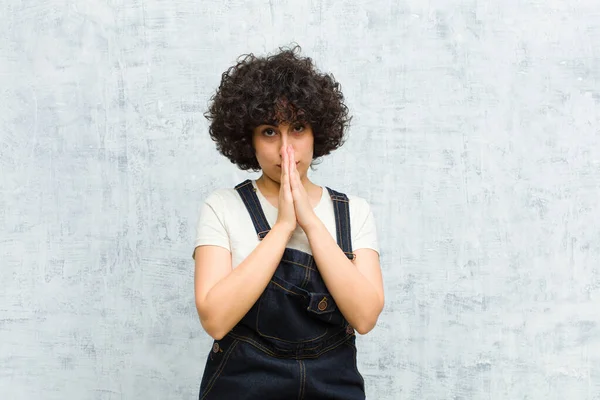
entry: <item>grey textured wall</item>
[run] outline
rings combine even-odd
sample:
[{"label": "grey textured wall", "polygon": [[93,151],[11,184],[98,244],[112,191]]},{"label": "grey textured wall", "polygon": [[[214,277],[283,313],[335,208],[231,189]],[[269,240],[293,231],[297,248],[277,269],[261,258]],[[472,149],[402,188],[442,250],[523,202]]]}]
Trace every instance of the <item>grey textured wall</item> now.
[{"label": "grey textured wall", "polygon": [[247,176],[219,157],[208,137],[202,112],[222,73],[240,54],[252,51],[262,54],[294,41],[341,82],[355,118],[347,145],[325,160],[313,175],[314,181],[368,198],[379,224],[388,305],[375,332],[360,338],[359,361],[370,399],[600,399],[600,124],[600,4],[597,0],[373,1],[358,5],[356,1],[35,1],[1,0],[0,5],[0,399],[195,399],[210,340],[201,330],[194,308],[192,246],[198,206],[214,188],[233,185]]}]

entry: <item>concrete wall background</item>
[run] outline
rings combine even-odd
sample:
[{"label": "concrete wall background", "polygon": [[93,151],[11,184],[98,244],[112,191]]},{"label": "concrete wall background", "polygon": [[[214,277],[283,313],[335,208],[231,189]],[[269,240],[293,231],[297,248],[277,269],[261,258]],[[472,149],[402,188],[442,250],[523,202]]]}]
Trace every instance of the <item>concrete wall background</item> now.
[{"label": "concrete wall background", "polygon": [[359,362],[371,399],[600,399],[600,50],[600,4],[595,0],[420,1],[278,1],[0,1],[0,397],[4,399],[195,399],[210,340],[201,330],[194,308],[192,246],[198,205],[213,188],[232,185],[247,177],[218,155],[208,136],[203,111],[223,72],[243,52],[263,54],[294,41],[341,82],[355,118],[347,145],[323,161],[313,176],[314,181],[368,198],[378,221],[388,304],[377,329],[360,340]]}]

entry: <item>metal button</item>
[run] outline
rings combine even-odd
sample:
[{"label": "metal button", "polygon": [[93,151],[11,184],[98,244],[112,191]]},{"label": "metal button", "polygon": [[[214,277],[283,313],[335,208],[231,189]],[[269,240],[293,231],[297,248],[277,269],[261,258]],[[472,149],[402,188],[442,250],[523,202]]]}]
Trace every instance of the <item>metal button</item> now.
[{"label": "metal button", "polygon": [[354,332],[354,330],[352,326],[348,325],[347,324],[346,330],[347,334],[353,334]]},{"label": "metal button", "polygon": [[319,302],[318,307],[319,311],[323,311],[327,309],[327,298],[325,297]]},{"label": "metal button", "polygon": [[213,352],[216,353],[220,351],[220,347],[218,343],[215,342],[213,345]]}]

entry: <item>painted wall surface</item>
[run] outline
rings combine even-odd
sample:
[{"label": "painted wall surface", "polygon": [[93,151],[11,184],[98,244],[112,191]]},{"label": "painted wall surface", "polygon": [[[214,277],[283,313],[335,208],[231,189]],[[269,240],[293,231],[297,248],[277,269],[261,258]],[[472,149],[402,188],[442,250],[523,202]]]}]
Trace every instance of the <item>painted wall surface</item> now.
[{"label": "painted wall surface", "polygon": [[193,300],[193,263],[191,256],[199,205],[214,188],[231,186],[252,175],[238,170],[216,152],[202,115],[222,73],[243,53],[266,54],[293,42],[340,81],[354,117],[347,144],[324,160],[312,175],[315,182],[367,198],[378,222],[387,304],[376,330],[359,339],[359,367],[364,375],[369,399],[515,399],[600,400],[600,3],[596,0],[484,0],[324,1],[35,1],[1,0],[0,15],[0,398],[10,400],[195,399],[211,339],[200,328]]}]

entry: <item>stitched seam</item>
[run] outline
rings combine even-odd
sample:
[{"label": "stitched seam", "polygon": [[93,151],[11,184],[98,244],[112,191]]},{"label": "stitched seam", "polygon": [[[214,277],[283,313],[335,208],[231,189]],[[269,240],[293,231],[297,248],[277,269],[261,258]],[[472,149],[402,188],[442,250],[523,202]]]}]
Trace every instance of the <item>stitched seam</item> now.
[{"label": "stitched seam", "polygon": [[308,278],[310,271],[310,269],[309,268],[305,268],[305,274],[303,280],[300,285],[301,288],[305,288],[308,282]]},{"label": "stitched seam", "polygon": [[[259,210],[256,209],[251,206],[250,209],[254,216],[256,221],[257,229],[257,230],[262,231],[263,225],[261,222],[265,222],[261,218]],[[247,198],[249,203],[253,203],[256,207],[256,204],[254,200],[254,195],[253,197],[252,193],[247,192]]]},{"label": "stitched seam", "polygon": [[296,262],[287,260],[286,259],[282,259],[282,261],[299,266],[309,269],[315,270],[313,269],[316,269],[309,266]]},{"label": "stitched seam", "polygon": [[297,399],[300,400],[302,399],[302,361],[300,360],[296,360],[298,364],[299,368],[300,382]]},{"label": "stitched seam", "polygon": [[306,374],[304,363],[303,364],[302,360],[297,360],[299,364],[300,374],[300,385],[298,397],[298,400],[302,400],[304,397],[304,389]]},{"label": "stitched seam", "polygon": [[258,225],[254,213],[253,213],[251,208],[252,208],[248,200],[247,196],[247,192],[246,190],[242,188],[242,189],[238,191],[241,196],[243,199],[244,204],[246,207],[248,211],[250,211],[251,216],[254,223],[255,222],[257,226]]},{"label": "stitched seam", "polygon": [[341,231],[341,219],[340,212],[339,208],[340,204],[336,199],[335,208],[336,206],[336,216],[335,214],[336,220],[336,234],[338,242],[338,243],[341,247],[343,245]]},{"label": "stitched seam", "polygon": [[303,392],[303,396],[304,398],[306,387],[306,366],[303,362]]},{"label": "stitched seam", "polygon": [[340,201],[340,220],[344,222],[342,224],[341,222],[342,230],[341,234],[342,238],[342,245],[345,250],[347,247],[347,234],[345,224],[345,222],[347,222],[345,206]]},{"label": "stitched seam", "polygon": [[237,186],[236,185],[236,189],[239,189],[251,184],[252,182],[249,180],[247,180],[243,182]]},{"label": "stitched seam", "polygon": [[335,192],[335,196],[336,200],[344,202],[349,202],[349,200],[344,194],[339,192]]},{"label": "stitched seam", "polygon": [[330,192],[330,196],[332,200],[340,201],[345,202],[349,202],[349,199],[343,194],[339,192],[331,190],[333,191]]},{"label": "stitched seam", "polygon": [[[259,327],[260,315],[261,306],[264,299],[265,298],[261,296],[258,302],[257,312],[256,319],[256,331],[262,336],[266,338],[276,339],[276,340],[287,343],[305,343],[314,341],[320,339],[328,333],[328,329],[327,328],[323,334],[313,338],[300,341],[292,341],[286,340],[276,336],[271,336],[266,334],[261,331]],[[280,285],[272,281],[270,281],[285,290],[292,293],[297,294],[293,292],[286,289]]]},{"label": "stitched seam", "polygon": [[359,369],[358,371],[357,360],[357,352],[356,347],[352,344],[348,342],[344,342],[352,349],[353,353],[353,363],[354,369],[357,374],[360,378],[362,382],[363,387],[364,389],[364,379],[360,373]]},{"label": "stitched seam", "polygon": [[[240,335],[230,332],[229,335],[241,341],[243,341],[253,345],[254,346],[267,354],[277,358],[282,358],[286,359],[291,358],[282,356],[274,352],[253,339],[249,337]],[[299,359],[312,358],[317,358],[324,353],[332,350],[347,342],[348,338],[353,335],[349,334],[341,338],[341,339],[322,349],[317,353],[298,357]],[[316,349],[319,346],[315,346],[315,347],[303,349],[303,350],[307,351]]]},{"label": "stitched seam", "polygon": [[[254,194],[248,191],[251,189],[243,188],[245,189],[240,191],[248,204],[247,208],[252,215],[253,219],[256,223],[255,228],[257,231],[262,230],[263,226],[260,222],[264,222],[266,226],[264,227],[270,229],[263,213],[263,219],[261,216],[262,209],[258,203],[257,205],[256,199],[256,195],[252,195]],[[253,209],[250,203],[254,204],[257,208],[257,210]],[[257,234],[261,234],[258,231]],[[247,184],[243,186],[248,186]],[[251,182],[248,183],[251,184]]]},{"label": "stitched seam", "polygon": [[216,382],[216,381],[223,371],[227,362],[229,359],[229,357],[239,342],[238,341],[234,341],[228,350],[224,355],[224,357],[215,374],[208,383],[204,394],[201,399],[205,399]]},{"label": "stitched seam", "polygon": [[308,310],[315,314],[320,315],[331,313],[333,313],[338,308],[331,306],[332,309],[330,310],[321,311],[317,309],[314,309],[311,305],[310,307],[309,305]]},{"label": "stitched seam", "polygon": [[270,282],[279,287],[287,292],[300,296],[304,298],[306,298],[306,296],[302,294],[298,293],[295,292],[284,287],[277,283],[272,280]]},{"label": "stitched seam", "polygon": [[256,232],[260,231],[260,225],[254,212],[251,206],[250,205],[248,200],[246,196],[246,192],[243,190],[238,191],[241,195],[243,199],[247,209],[248,210],[254,225]]},{"label": "stitched seam", "polygon": [[319,352],[317,356],[319,356],[325,352],[332,350],[338,347],[344,343],[347,339],[345,336],[344,338],[337,342],[323,349]]},{"label": "stitched seam", "polygon": [[231,332],[228,334],[239,340],[244,341],[254,346],[265,353],[274,357],[277,357],[276,353],[265,347],[258,342],[248,337],[235,334]]},{"label": "stitched seam", "polygon": [[346,221],[346,229],[344,233],[345,234],[347,243],[346,243],[348,251],[352,252],[351,230],[351,228],[349,216],[350,211],[349,208],[349,204],[345,206],[344,207],[344,214]]},{"label": "stitched seam", "polygon": [[294,341],[287,340],[274,336],[265,335],[264,333],[259,332],[262,336],[266,338],[275,339],[279,341],[292,344],[303,343],[311,342],[319,339],[323,337],[328,333],[329,329],[326,329],[324,333],[320,335],[310,339],[308,339],[297,341],[298,340]]},{"label": "stitched seam", "polygon": [[343,249],[347,248],[347,237],[346,233],[345,226],[342,222],[342,221],[346,221],[345,210],[345,209],[344,205],[340,202],[340,221],[341,233],[340,231],[342,247]]},{"label": "stitched seam", "polygon": [[336,227],[336,233],[338,244],[339,246],[343,246],[341,232],[341,228],[340,217],[339,212],[340,214],[339,208],[339,204],[336,200],[335,205],[336,214],[335,212]]},{"label": "stitched seam", "polygon": [[259,236],[264,233],[268,233],[270,231],[268,230],[263,230],[265,231],[258,232],[257,236],[258,235]]},{"label": "stitched seam", "polygon": [[[336,234],[338,241],[338,243],[344,252],[346,253],[352,253],[350,222],[349,219],[349,200],[346,195],[333,191],[333,195],[331,195],[332,200],[333,200],[336,212]],[[347,224],[347,229],[342,232],[341,223],[341,218],[344,218]],[[351,250],[348,252],[346,252],[345,249]],[[343,216],[341,215],[343,212]]]},{"label": "stitched seam", "polygon": [[261,306],[264,298],[264,292],[263,295],[260,296],[258,302],[256,318],[255,323],[256,330],[261,336],[262,334],[259,327],[260,315]]},{"label": "stitched seam", "polygon": [[258,214],[258,218],[264,223],[264,227],[266,231],[271,229],[269,225],[261,205],[259,200],[256,194],[254,193],[250,193],[250,198],[255,205]]},{"label": "stitched seam", "polygon": [[[257,346],[259,347],[269,354],[274,356],[278,356],[271,350],[270,350],[254,340],[254,339],[248,337],[242,336],[235,334],[231,334],[232,336],[241,340],[246,340],[253,343]],[[293,344],[302,343],[306,343],[320,338],[321,337],[309,340],[298,342],[289,342],[275,337],[271,337],[264,335],[260,334],[264,337],[267,337],[279,340],[280,341]],[[313,347],[304,349],[305,350],[313,350],[318,348],[318,346]]]}]

